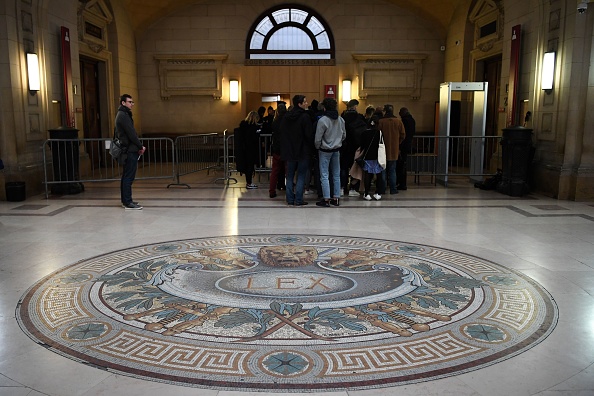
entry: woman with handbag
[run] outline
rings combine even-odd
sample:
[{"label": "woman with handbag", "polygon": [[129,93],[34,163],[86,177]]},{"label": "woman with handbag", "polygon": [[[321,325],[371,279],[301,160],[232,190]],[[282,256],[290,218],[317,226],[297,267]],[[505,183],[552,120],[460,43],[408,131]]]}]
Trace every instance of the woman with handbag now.
[{"label": "woman with handbag", "polygon": [[378,123],[379,119],[377,116],[373,116],[370,121],[368,128],[362,135],[361,148],[363,151],[362,160],[362,168],[364,172],[363,178],[364,180],[364,192],[363,199],[368,200],[373,200],[370,194],[371,184],[375,174],[375,194],[373,195],[373,199],[380,200],[381,196],[379,192],[381,192],[384,185],[383,174],[383,170],[378,161],[378,149],[382,136]]}]

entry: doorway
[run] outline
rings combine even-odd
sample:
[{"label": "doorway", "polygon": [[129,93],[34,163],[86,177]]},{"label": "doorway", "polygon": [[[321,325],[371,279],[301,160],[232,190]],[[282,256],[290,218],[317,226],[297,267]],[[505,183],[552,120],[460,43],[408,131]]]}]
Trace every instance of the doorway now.
[{"label": "doorway", "polygon": [[[501,78],[502,58],[501,54],[477,61],[476,66],[476,81],[483,81],[488,82],[487,105],[485,124],[485,136],[499,136],[499,130],[498,122],[499,118],[500,88]],[[485,144],[484,166],[487,167],[489,163],[498,163],[491,160],[494,155],[498,155],[499,149],[498,144]],[[497,169],[490,169],[491,172],[495,172]],[[488,142],[495,142],[489,138]]]},{"label": "doorway", "polygon": [[[99,82],[99,67],[100,61],[81,56],[79,60],[81,77],[81,91],[83,115],[83,137],[86,139],[97,139],[101,138],[101,116]],[[104,151],[99,141],[94,141],[85,143],[85,148],[88,153],[93,153],[89,156],[93,161],[92,167],[105,166],[105,160]]]}]

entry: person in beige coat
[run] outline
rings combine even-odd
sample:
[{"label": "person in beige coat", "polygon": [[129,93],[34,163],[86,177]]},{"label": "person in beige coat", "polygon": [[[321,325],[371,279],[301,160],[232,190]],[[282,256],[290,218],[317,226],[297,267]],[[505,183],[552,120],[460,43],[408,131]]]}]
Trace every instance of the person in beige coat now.
[{"label": "person in beige coat", "polygon": [[386,175],[387,183],[390,189],[390,194],[398,194],[397,186],[396,173],[397,162],[399,157],[400,145],[404,140],[406,136],[404,125],[401,120],[394,115],[394,106],[390,104],[385,104],[383,110],[384,115],[379,121],[379,128],[383,133],[386,152],[387,165],[386,166]]}]

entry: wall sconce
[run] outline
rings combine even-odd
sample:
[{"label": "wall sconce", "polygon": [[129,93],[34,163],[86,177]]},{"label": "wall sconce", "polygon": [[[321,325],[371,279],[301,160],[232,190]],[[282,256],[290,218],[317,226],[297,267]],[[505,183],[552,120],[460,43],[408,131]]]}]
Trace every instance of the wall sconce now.
[{"label": "wall sconce", "polygon": [[28,75],[29,91],[39,91],[41,87],[40,86],[40,73],[39,66],[38,55],[34,53],[27,53],[27,65]]},{"label": "wall sconce", "polygon": [[342,81],[342,100],[343,102],[347,102],[351,100],[351,80],[346,79]]},{"label": "wall sconce", "polygon": [[544,54],[543,61],[541,79],[541,88],[549,93],[553,88],[554,79],[555,73],[555,52],[547,52]]},{"label": "wall sconce", "polygon": [[229,101],[232,103],[237,103],[239,100],[239,84],[238,80],[232,79],[231,79],[229,83],[230,92],[229,97]]}]

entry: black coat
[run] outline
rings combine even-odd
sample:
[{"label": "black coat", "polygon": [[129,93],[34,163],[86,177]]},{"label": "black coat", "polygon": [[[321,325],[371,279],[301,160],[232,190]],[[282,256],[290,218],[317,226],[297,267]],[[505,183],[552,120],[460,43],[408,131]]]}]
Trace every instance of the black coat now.
[{"label": "black coat", "polygon": [[138,138],[136,131],[134,127],[134,122],[132,117],[132,113],[126,106],[120,105],[115,120],[115,135],[120,138],[127,150],[128,153],[136,153],[143,147],[142,144]]},{"label": "black coat", "polygon": [[271,153],[280,155],[281,151],[281,139],[282,141],[281,134],[282,136],[281,124],[282,120],[286,114],[286,113],[281,113],[278,117],[274,119],[271,125],[272,133]]},{"label": "black coat", "polygon": [[258,163],[259,147],[259,132],[260,126],[257,124],[248,124],[245,120],[240,123],[240,127],[235,129],[234,140],[235,156],[237,171],[244,174],[253,172],[255,164]]},{"label": "black coat", "polygon": [[401,118],[403,124],[405,128],[405,137],[404,141],[400,145],[400,150],[406,154],[410,154],[411,152],[412,141],[416,131],[416,123],[412,115],[408,114]]},{"label": "black coat", "polygon": [[369,128],[363,133],[361,143],[361,147],[364,153],[363,158],[367,160],[378,160],[378,152],[380,137],[380,130],[376,128]]},{"label": "black coat", "polygon": [[311,117],[305,110],[299,107],[294,107],[291,111],[286,113],[282,120],[280,128],[282,132],[281,137],[281,158],[285,161],[296,161],[305,160],[309,158],[313,145],[314,135]]},{"label": "black coat", "polygon": [[346,110],[341,115],[345,122],[346,138],[342,145],[340,153],[341,168],[348,169],[353,163],[356,150],[361,146],[361,138],[363,133],[367,128],[367,124],[363,115],[354,110]]}]

